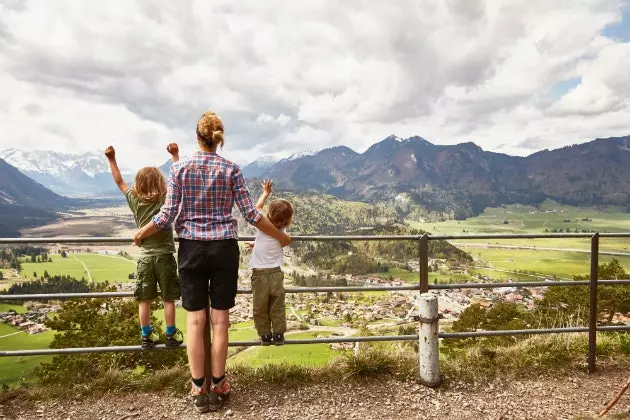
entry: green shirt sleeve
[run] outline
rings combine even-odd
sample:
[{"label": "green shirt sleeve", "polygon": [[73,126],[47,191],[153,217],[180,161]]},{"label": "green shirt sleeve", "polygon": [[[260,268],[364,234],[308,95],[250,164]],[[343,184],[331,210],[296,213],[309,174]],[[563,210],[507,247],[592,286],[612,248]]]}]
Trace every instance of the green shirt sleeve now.
[{"label": "green shirt sleeve", "polygon": [[138,207],[138,199],[133,192],[131,188],[126,192],[125,196],[129,207],[132,211],[135,217]]}]

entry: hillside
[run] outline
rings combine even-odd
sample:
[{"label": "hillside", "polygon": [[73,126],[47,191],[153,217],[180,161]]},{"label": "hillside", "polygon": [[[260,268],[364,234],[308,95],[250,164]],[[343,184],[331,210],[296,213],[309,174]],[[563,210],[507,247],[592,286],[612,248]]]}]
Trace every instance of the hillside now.
[{"label": "hillside", "polygon": [[[73,154],[42,150],[26,151],[15,149],[0,150],[0,159],[4,159],[8,163],[17,168],[24,174],[57,193],[69,196],[84,196],[98,194],[111,190],[112,184],[111,176],[107,162],[101,153]],[[123,170],[123,175],[128,179],[130,174]]]},{"label": "hillside", "polygon": [[278,187],[294,192],[325,193],[350,200],[373,201],[391,200],[402,193],[409,193],[415,203],[435,211],[449,211],[461,217],[477,214],[486,207],[513,203],[530,204],[539,203],[548,198],[571,205],[626,205],[630,192],[630,137],[600,139],[587,143],[551,151],[545,150],[526,157],[517,157],[485,151],[473,143],[443,146],[435,145],[420,137],[404,139],[392,136],[374,144],[361,155],[344,146],[335,147],[294,159],[280,161],[259,176],[273,178]]},{"label": "hillside", "polygon": [[17,236],[19,228],[39,225],[54,220],[56,216],[53,211],[73,204],[71,200],[56,194],[23,174],[0,158],[0,236]]}]

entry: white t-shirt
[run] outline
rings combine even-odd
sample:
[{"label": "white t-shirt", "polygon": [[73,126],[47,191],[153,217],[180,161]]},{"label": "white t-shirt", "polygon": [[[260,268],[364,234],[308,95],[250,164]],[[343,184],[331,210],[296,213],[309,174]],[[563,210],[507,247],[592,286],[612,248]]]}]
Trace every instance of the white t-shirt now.
[{"label": "white t-shirt", "polygon": [[255,243],[250,261],[250,268],[255,268],[259,269],[266,268],[271,268],[282,267],[284,260],[283,250],[278,240],[258,230],[255,239]]}]

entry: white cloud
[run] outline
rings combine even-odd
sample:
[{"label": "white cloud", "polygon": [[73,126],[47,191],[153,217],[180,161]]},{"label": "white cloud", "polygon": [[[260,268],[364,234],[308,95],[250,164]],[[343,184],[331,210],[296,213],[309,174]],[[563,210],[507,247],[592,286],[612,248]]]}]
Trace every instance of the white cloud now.
[{"label": "white cloud", "polygon": [[[604,136],[630,134],[630,86],[626,75],[630,57],[630,44],[603,37],[602,30],[621,19],[622,0],[563,1],[425,0],[404,0],[393,3],[316,1],[304,2],[121,0],[106,2],[77,2],[69,0],[3,1],[0,6],[0,147],[88,152],[115,143],[132,166],[164,161],[163,145],[178,140],[185,151],[195,148],[194,125],[205,109],[213,109],[224,118],[226,129],[225,156],[244,163],[266,153],[285,154],[343,143],[360,151],[393,132],[401,136],[420,135],[439,144],[474,141],[486,149],[521,154],[543,147],[551,148]],[[560,97],[550,99],[546,94],[558,83],[571,79],[581,79],[581,84]]]}]

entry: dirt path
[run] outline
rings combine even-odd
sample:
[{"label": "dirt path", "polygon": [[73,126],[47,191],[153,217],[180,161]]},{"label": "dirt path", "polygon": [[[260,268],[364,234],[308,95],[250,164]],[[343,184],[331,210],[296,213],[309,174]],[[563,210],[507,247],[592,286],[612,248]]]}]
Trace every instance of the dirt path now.
[{"label": "dirt path", "polygon": [[[16,405],[10,403],[0,408],[0,418],[15,419],[100,419],[107,420],[136,419],[217,419],[221,418],[248,419],[440,419],[589,419],[600,410],[626,379],[627,372],[609,372],[591,376],[579,375],[569,377],[528,380],[483,382],[475,385],[453,384],[447,389],[434,391],[413,383],[404,383],[391,380],[375,380],[360,384],[341,380],[328,384],[291,384],[268,386],[247,386],[233,381],[233,393],[227,406],[218,413],[201,415],[194,413],[185,395],[186,391],[168,393],[148,394],[101,395],[83,399],[64,401],[26,402]],[[630,394],[620,401],[607,418],[626,418],[630,403]]]},{"label": "dirt path", "polygon": [[76,255],[72,255],[74,256],[72,257],[84,267],[86,274],[87,272],[89,282],[92,283],[93,281],[92,277],[88,268],[86,264],[82,261],[77,258]]}]

